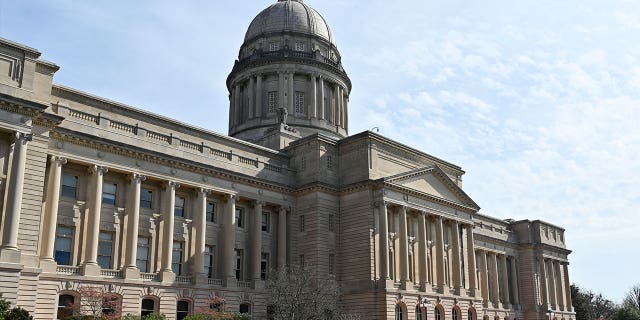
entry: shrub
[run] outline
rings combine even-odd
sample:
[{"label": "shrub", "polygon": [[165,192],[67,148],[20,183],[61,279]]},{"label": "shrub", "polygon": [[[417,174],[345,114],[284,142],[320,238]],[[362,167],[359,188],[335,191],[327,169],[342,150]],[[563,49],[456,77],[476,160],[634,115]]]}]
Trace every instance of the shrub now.
[{"label": "shrub", "polygon": [[8,319],[15,320],[33,320],[33,317],[30,315],[28,311],[20,307],[16,307],[12,309],[6,314],[5,319],[10,320]]}]

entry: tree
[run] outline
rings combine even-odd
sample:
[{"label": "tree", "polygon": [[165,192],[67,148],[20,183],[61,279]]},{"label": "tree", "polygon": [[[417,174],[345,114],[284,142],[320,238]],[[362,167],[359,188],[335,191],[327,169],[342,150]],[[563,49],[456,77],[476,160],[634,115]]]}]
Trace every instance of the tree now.
[{"label": "tree", "polygon": [[623,307],[633,309],[639,312],[640,312],[640,284],[635,284],[637,285],[633,286],[625,296],[623,302]]},{"label": "tree", "polygon": [[597,294],[589,290],[584,289],[574,284],[570,285],[571,292],[571,296],[576,314],[576,320],[592,320],[600,318],[609,318],[618,310],[614,302],[608,299],[601,294]]},{"label": "tree", "polygon": [[78,292],[81,298],[77,305],[71,307],[79,316],[89,316],[93,319],[106,319],[104,320],[119,319],[121,316],[121,300],[119,295],[108,291],[101,287],[91,286],[88,285],[79,287]]},{"label": "tree", "polygon": [[0,296],[0,320],[33,320],[33,317],[29,313],[29,312],[22,308],[17,306],[11,309],[11,304]]}]

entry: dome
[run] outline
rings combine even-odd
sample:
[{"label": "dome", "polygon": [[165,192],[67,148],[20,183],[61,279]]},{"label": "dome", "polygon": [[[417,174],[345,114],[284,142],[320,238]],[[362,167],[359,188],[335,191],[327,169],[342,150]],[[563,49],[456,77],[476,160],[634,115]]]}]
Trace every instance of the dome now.
[{"label": "dome", "polygon": [[245,35],[245,42],[260,35],[275,32],[284,32],[282,31],[301,33],[319,37],[335,46],[335,43],[330,29],[326,21],[317,11],[303,3],[303,0],[278,0],[277,2],[265,9],[254,18],[249,27]]}]

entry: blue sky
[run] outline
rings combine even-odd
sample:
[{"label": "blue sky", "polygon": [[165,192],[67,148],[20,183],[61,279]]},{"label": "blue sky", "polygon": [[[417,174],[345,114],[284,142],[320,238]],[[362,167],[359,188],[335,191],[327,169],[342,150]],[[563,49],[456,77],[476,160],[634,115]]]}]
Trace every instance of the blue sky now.
[{"label": "blue sky", "polygon": [[[640,2],[633,0],[589,0],[449,1],[307,0],[330,24],[354,87],[350,99],[351,134],[377,127],[386,136],[462,166],[466,171],[464,188],[486,214],[502,218],[541,219],[566,227],[567,243],[574,252],[570,256],[570,280],[618,301],[633,284],[640,283],[638,210],[640,198]],[[275,1],[161,1],[0,0],[0,36],[41,50],[44,58],[60,65],[55,82],[222,133],[227,133],[228,100],[225,82],[251,19],[261,10]]]}]

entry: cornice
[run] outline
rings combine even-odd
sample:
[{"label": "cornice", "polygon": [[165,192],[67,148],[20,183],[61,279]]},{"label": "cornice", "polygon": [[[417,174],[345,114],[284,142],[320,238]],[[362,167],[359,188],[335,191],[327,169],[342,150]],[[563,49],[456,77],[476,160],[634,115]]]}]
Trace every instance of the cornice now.
[{"label": "cornice", "polygon": [[28,116],[32,117],[40,114],[44,112],[44,110],[48,108],[48,106],[37,102],[32,101],[14,97],[6,94],[0,93],[0,109],[3,110]]},{"label": "cornice", "polygon": [[402,193],[415,196],[429,201],[443,205],[463,211],[469,213],[475,213],[478,211],[474,208],[461,204],[450,201],[446,199],[413,189],[394,184],[384,182],[384,187],[391,189],[395,189]]}]

